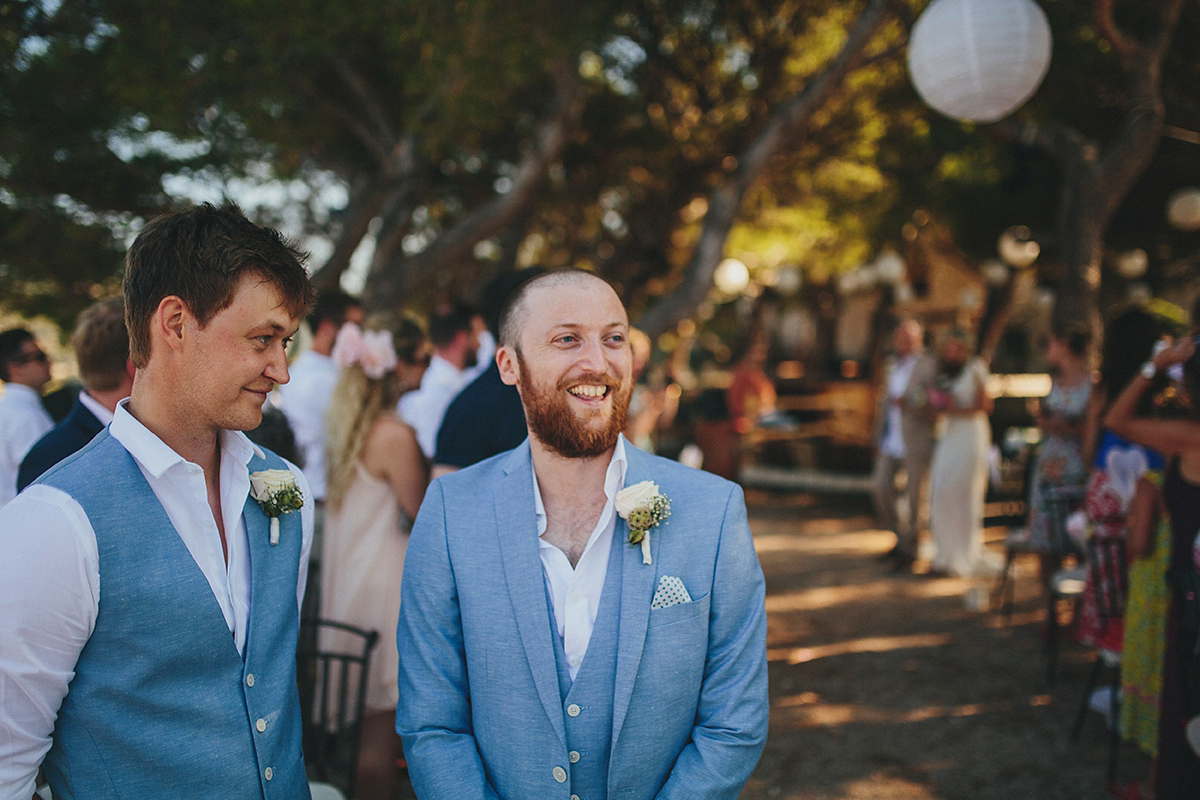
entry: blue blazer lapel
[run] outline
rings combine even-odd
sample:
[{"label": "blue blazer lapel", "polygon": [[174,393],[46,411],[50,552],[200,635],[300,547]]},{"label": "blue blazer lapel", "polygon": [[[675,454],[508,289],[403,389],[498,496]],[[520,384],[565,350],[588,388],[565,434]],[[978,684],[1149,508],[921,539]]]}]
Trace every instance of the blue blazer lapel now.
[{"label": "blue blazer lapel", "polygon": [[544,579],[537,536],[530,450],[527,442],[508,457],[503,466],[505,475],[494,488],[495,517],[504,573],[522,643],[539,697],[560,740],[565,745],[566,739],[562,708]]},{"label": "blue blazer lapel", "polygon": [[[661,526],[650,533],[652,566],[643,564],[641,549],[628,544],[628,528],[624,520],[618,517],[612,546],[624,548],[617,665],[614,688],[614,708],[612,742],[615,746],[628,709],[643,650],[652,598],[659,567],[660,537]],[[654,480],[646,454],[626,442],[627,465],[625,487],[646,480]]]}]

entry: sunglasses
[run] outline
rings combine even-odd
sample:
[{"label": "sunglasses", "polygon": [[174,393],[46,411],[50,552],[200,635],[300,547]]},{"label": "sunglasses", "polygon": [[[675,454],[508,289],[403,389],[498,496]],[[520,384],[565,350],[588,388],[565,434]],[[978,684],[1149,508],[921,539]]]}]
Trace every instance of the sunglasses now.
[{"label": "sunglasses", "polygon": [[31,352],[23,353],[9,359],[8,363],[15,365],[24,365],[36,362],[40,362],[44,363],[48,362],[48,356],[40,350]]}]

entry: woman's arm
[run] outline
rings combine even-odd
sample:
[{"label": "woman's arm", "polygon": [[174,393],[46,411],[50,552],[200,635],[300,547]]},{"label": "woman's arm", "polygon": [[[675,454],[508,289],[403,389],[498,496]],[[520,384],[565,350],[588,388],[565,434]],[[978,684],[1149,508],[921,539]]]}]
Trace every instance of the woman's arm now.
[{"label": "woman's arm", "polygon": [[[1123,438],[1135,442],[1166,455],[1178,454],[1185,451],[1200,450],[1200,424],[1193,420],[1181,419],[1173,420],[1140,418],[1136,416],[1137,405],[1153,380],[1139,373],[1123,389],[1113,402],[1104,418],[1104,426]],[[1182,340],[1154,355],[1151,360],[1159,373],[1174,364],[1182,363],[1192,356],[1195,347],[1190,337]]]},{"label": "woman's arm", "polygon": [[368,471],[386,481],[391,487],[401,507],[410,519],[414,519],[423,499],[428,481],[428,469],[413,429],[397,418],[389,415],[378,420],[364,445],[362,459]]}]

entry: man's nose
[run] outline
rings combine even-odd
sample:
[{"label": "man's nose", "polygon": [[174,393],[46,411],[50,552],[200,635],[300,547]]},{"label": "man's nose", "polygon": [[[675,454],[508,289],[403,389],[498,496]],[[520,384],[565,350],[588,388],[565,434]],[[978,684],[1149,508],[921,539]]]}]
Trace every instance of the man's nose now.
[{"label": "man's nose", "polygon": [[587,339],[581,351],[579,362],[581,367],[594,372],[603,372],[607,370],[608,366],[607,354],[601,341],[597,339]]},{"label": "man's nose", "polygon": [[273,351],[273,356],[268,364],[264,374],[273,382],[277,384],[285,384],[290,380],[286,352],[286,347],[281,345]]}]

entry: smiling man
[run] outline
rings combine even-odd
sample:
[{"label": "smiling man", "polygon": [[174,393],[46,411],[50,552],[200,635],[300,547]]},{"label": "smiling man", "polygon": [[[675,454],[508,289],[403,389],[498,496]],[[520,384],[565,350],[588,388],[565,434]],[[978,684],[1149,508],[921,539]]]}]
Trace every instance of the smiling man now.
[{"label": "smiling man", "polygon": [[[0,799],[29,800],[40,763],[56,799],[107,797],[202,798],[307,798],[294,655],[312,531],[308,486],[294,466],[254,445],[240,432],[258,426],[268,391],[288,379],[285,349],[313,295],[300,255],[274,232],[251,224],[235,206],[204,206],[150,221],[130,247],[123,289],[132,360],[137,369],[130,398],[117,406],[112,424],[82,450],[50,470],[0,512],[0,687],[7,731],[0,739]],[[278,538],[251,490],[252,473],[274,469],[306,497],[300,513],[282,513]]]},{"label": "smiling man", "polygon": [[517,387],[525,410],[530,438],[518,448],[433,482],[414,526],[406,559],[398,632],[400,693],[397,723],[418,797],[441,798],[735,798],[752,771],[765,743],[767,716],[764,585],[737,485],[637,450],[621,436],[632,387],[628,316],[612,287],[589,272],[563,269],[534,278],[515,292],[503,316],[497,361],[503,381]]}]

